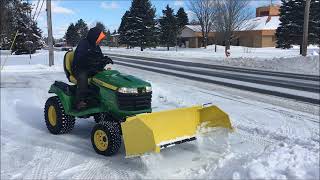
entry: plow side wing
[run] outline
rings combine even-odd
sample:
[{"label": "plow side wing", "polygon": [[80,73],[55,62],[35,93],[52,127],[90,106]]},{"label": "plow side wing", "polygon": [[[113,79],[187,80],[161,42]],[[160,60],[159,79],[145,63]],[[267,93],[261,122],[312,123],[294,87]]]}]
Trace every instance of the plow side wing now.
[{"label": "plow side wing", "polygon": [[194,106],[192,107],[175,109],[173,110],[158,112],[141,114],[127,118],[126,121],[121,124],[122,131],[126,152],[126,156],[137,156],[149,152],[160,152],[161,147],[167,144],[174,144],[174,142],[180,142],[189,139],[194,139],[197,129],[200,124],[205,123],[207,127],[222,127],[232,129],[228,115],[215,106],[204,107],[200,106]]}]

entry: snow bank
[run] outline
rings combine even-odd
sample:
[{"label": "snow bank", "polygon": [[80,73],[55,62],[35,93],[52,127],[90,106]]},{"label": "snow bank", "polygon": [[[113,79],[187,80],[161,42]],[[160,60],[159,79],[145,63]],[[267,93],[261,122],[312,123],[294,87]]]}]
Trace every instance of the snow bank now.
[{"label": "snow bank", "polygon": [[296,73],[306,74],[319,75],[320,67],[319,55],[314,55],[316,56],[298,57],[283,57],[270,59],[248,58],[236,58],[226,59],[226,61],[218,61],[217,64],[224,65],[240,67],[256,69],[268,70],[281,72]]}]

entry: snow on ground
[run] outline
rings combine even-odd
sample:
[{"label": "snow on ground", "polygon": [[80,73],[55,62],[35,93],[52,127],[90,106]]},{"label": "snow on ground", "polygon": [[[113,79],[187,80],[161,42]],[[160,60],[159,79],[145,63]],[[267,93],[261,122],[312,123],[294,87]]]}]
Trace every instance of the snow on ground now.
[{"label": "snow on ground", "polygon": [[252,48],[237,46],[232,46],[230,51],[232,55],[228,58],[225,58],[224,46],[218,46],[217,52],[214,52],[214,46],[212,45],[206,49],[200,48],[178,48],[178,51],[175,51],[175,48],[171,48],[169,52],[164,48],[159,47],[157,48],[145,49],[142,53],[139,48],[127,49],[123,47],[117,48],[104,47],[102,48],[105,53],[122,54],[137,56],[143,56],[155,58],[166,58],[178,60],[204,63],[222,65],[242,67],[285,72],[309,74],[314,74],[319,75],[320,68],[319,57],[319,47],[315,46],[308,46],[308,57],[303,57],[299,55],[299,48],[295,47],[291,49],[265,48]]},{"label": "snow on ground", "polygon": [[56,63],[55,67],[47,67],[46,52],[42,51],[35,55],[29,64],[27,57],[19,56],[10,56],[5,67],[1,72],[1,179],[142,179],[173,179],[296,179],[319,179],[319,149],[320,137],[318,116],[244,98],[238,95],[217,91],[213,88],[201,88],[203,83],[199,83],[150,72],[119,66],[111,67],[125,73],[134,75],[152,83],[153,89],[153,95],[152,108],[156,111],[212,102],[228,113],[236,130],[231,133],[221,129],[211,132],[197,135],[198,140],[165,149],[159,154],[148,154],[141,157],[126,159],[123,146],[118,155],[111,157],[106,157],[96,154],[92,148],[90,140],[90,132],[95,122],[91,119],[78,119],[75,128],[70,134],[58,135],[51,135],[46,128],[43,118],[43,109],[46,99],[51,96],[47,92],[51,84],[56,80],[67,81],[61,65],[64,52],[55,52]]}]

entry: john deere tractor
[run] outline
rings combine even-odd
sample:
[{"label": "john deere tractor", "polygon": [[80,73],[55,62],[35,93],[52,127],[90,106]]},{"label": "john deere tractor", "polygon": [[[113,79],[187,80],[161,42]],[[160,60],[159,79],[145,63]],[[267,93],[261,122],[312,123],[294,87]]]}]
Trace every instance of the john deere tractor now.
[{"label": "john deere tractor", "polygon": [[49,131],[53,134],[61,134],[71,132],[75,124],[75,118],[87,118],[92,116],[96,123],[91,132],[91,140],[94,150],[99,154],[109,156],[115,154],[120,148],[122,139],[123,139],[127,156],[137,156],[149,152],[159,152],[162,148],[196,139],[196,131],[200,124],[205,124],[206,127],[222,127],[232,129],[230,121],[227,114],[215,106],[202,106],[202,105],[159,112],[152,112],[151,106],[152,92],[151,84],[133,76],[120,73],[119,71],[108,69],[98,73],[93,77],[88,79],[89,84],[91,104],[88,108],[82,111],[76,111],[74,105],[77,82],[72,72],[71,68],[74,52],[70,51],[65,54],[64,59],[64,67],[65,73],[70,83],[55,81],[51,86],[49,92],[56,94],[47,100],[44,112],[46,125]]}]

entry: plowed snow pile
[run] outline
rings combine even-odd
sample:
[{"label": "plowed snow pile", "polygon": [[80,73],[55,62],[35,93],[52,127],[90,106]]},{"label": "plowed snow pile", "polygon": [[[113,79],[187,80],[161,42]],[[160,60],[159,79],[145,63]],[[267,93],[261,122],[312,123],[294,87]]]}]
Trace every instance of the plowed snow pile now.
[{"label": "plowed snow pile", "polygon": [[52,95],[47,93],[51,84],[56,80],[67,81],[61,65],[64,52],[55,52],[56,60],[56,65],[50,68],[46,66],[47,60],[47,53],[42,51],[34,56],[29,63],[28,56],[9,56],[7,65],[1,73],[1,179],[145,179],[165,179],[169,178],[200,179],[319,179],[319,117],[317,116],[243,98],[235,94],[229,94],[209,89],[200,88],[198,83],[145,71],[114,65],[112,68],[128,74],[134,75],[152,83],[153,87],[153,97],[152,106],[155,111],[211,102],[228,113],[236,130],[231,133],[222,129],[217,129],[212,132],[197,135],[197,140],[165,149],[159,154],[149,154],[136,158],[125,158],[124,146],[116,156],[110,157],[101,156],[95,153],[90,143],[90,132],[95,123],[92,119],[78,119],[74,129],[70,134],[58,135],[53,135],[49,133],[45,126],[43,115],[43,109],[46,99]]}]

